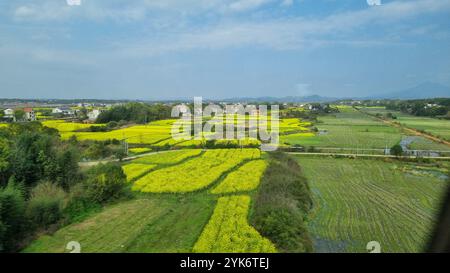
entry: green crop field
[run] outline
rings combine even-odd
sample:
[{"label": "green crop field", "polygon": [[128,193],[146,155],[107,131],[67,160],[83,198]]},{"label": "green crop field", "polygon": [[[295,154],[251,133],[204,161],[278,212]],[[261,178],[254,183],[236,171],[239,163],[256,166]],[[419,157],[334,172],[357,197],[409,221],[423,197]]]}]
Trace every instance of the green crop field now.
[{"label": "green crop field", "polygon": [[373,149],[371,148],[383,149],[387,146],[390,147],[400,142],[402,135],[400,129],[391,127],[369,116],[359,112],[352,108],[348,107],[339,107],[340,112],[326,115],[319,117],[315,126],[319,129],[319,133],[315,134],[307,133],[281,136],[281,143],[296,144],[304,146],[328,147],[341,148],[360,148]]},{"label": "green crop field", "polygon": [[382,252],[418,252],[423,251],[433,224],[441,198],[448,183],[440,177],[445,170],[440,170],[433,167],[420,168],[409,164],[397,162],[386,162],[375,160],[363,160],[320,158],[309,158],[297,157],[299,162],[308,180],[313,193],[315,204],[314,210],[310,217],[309,229],[314,238],[316,251],[321,252],[366,252],[366,244],[371,241],[377,241],[381,244]]},{"label": "green crop field", "polygon": [[[34,252],[57,253],[69,252],[66,248],[66,244],[71,241],[79,241],[83,253],[158,252],[190,252],[198,237],[213,211],[215,202],[209,195],[182,196],[182,197],[166,195],[164,196],[149,196],[107,207],[101,212],[88,218],[83,222],[70,225],[61,229],[51,236],[47,235],[41,237],[26,248],[24,252]],[[180,218],[185,219],[180,222]]]},{"label": "green crop field", "polygon": [[416,150],[425,150],[444,151],[450,151],[450,146],[440,143],[430,140],[420,136],[417,137],[414,137],[414,141],[409,145],[408,146],[409,149]]},{"label": "green crop field", "polygon": [[374,114],[378,113],[385,114],[390,112],[394,114],[397,118],[395,121],[408,127],[424,131],[433,135],[439,137],[443,139],[450,140],[450,120],[446,120],[426,117],[422,117],[414,116],[403,113],[397,111],[393,111],[387,110],[383,107],[368,107],[361,110]]}]

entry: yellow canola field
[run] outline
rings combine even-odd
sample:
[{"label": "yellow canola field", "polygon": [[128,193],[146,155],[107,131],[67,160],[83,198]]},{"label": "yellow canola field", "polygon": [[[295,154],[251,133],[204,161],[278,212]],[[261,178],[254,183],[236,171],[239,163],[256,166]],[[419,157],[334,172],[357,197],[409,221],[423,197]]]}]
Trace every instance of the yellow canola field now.
[{"label": "yellow canola field", "polygon": [[131,148],[130,147],[129,152],[136,154],[146,153],[151,151],[151,149],[149,148]]},{"label": "yellow canola field", "polygon": [[151,170],[157,166],[155,165],[150,165],[144,164],[132,163],[122,167],[124,172],[127,177],[127,181],[129,181],[129,182],[143,174]]},{"label": "yellow canola field", "polygon": [[[71,132],[79,130],[88,128],[92,126],[92,124],[77,123],[71,122],[67,122],[63,120],[49,120],[47,121],[43,121],[42,124],[47,127],[56,129],[60,132],[62,133],[67,132]],[[98,124],[97,126],[104,126],[99,124]]]},{"label": "yellow canola field", "polygon": [[256,189],[259,185],[262,177],[267,167],[267,162],[264,160],[255,160],[247,163],[242,166],[237,170],[231,173],[216,187],[210,192],[216,194],[237,193],[235,192],[250,191]]},{"label": "yellow canola field", "polygon": [[260,151],[257,149],[218,149],[207,151],[200,156],[187,161],[178,165],[160,169],[150,173],[136,181],[133,186],[133,190],[138,190],[143,192],[164,193],[191,192],[202,189],[206,187],[221,177],[222,174],[232,169],[243,161],[260,158]]},{"label": "yellow canola field", "polygon": [[111,131],[107,132],[84,132],[62,131],[61,135],[63,139],[68,139],[75,134],[78,140],[94,140],[103,141],[113,139],[121,140],[126,139],[128,143],[135,144],[153,144],[167,139],[171,139],[171,124],[176,120],[164,120],[150,123],[146,125],[137,125],[121,129]]},{"label": "yellow canola field", "polygon": [[257,230],[248,224],[247,220],[250,203],[250,196],[242,195],[244,196],[232,196],[219,198],[218,202],[211,218],[193,248],[193,252],[202,253],[269,253],[276,252],[276,249],[272,242],[260,235]]},{"label": "yellow canola field", "polygon": [[200,155],[203,151],[201,149],[197,149],[189,150],[185,150],[171,151],[165,152],[161,152],[157,153],[147,156],[139,158],[133,161],[135,163],[147,164],[170,165],[177,164],[186,159],[192,157]]}]

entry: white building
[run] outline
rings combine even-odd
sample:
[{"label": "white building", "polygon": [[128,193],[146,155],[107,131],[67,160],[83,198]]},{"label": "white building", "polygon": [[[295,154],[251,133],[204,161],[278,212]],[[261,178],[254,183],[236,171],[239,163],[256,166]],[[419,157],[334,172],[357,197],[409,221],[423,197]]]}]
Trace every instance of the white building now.
[{"label": "white building", "polygon": [[14,113],[14,110],[12,109],[5,109],[4,112],[4,116],[8,118],[9,118],[13,117]]},{"label": "white building", "polygon": [[95,109],[91,111],[87,114],[89,119],[89,120],[94,121],[98,118],[98,116],[104,111],[99,109]]},{"label": "white building", "polygon": [[75,111],[72,109],[68,107],[62,107],[60,108],[54,108],[52,111],[53,114],[60,114],[67,115],[71,116],[75,114]]}]

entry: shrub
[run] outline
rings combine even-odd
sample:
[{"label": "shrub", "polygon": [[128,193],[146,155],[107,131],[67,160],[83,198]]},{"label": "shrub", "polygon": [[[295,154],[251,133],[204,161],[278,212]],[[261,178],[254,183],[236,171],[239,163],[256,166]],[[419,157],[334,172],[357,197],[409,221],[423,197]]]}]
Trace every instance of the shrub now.
[{"label": "shrub", "polygon": [[114,121],[111,121],[107,123],[107,128],[109,129],[113,129],[117,127],[118,127],[118,122]]},{"label": "shrub", "polygon": [[403,150],[402,146],[398,144],[397,144],[393,146],[390,150],[391,155],[398,156],[402,156],[404,151]]},{"label": "shrub", "polygon": [[69,200],[63,212],[64,218],[67,223],[70,223],[82,221],[84,219],[92,213],[100,210],[102,205],[92,202],[87,195],[86,188],[82,183],[79,184],[77,184],[71,188],[68,200]]},{"label": "shrub", "polygon": [[120,198],[125,193],[126,181],[127,183],[126,177],[120,165],[109,163],[107,164],[101,164],[97,166],[92,168],[88,173],[88,178],[85,185],[86,185],[87,195],[92,202],[100,203],[104,203],[116,199]]},{"label": "shrub", "polygon": [[33,228],[47,228],[61,219],[66,195],[63,189],[56,185],[48,181],[39,183],[31,192],[31,197],[28,204],[27,211],[27,218],[31,221]]},{"label": "shrub", "polygon": [[22,187],[14,182],[14,179],[10,179],[10,181],[6,187],[0,190],[0,252],[10,252],[15,250],[20,239],[25,231],[25,201]]}]

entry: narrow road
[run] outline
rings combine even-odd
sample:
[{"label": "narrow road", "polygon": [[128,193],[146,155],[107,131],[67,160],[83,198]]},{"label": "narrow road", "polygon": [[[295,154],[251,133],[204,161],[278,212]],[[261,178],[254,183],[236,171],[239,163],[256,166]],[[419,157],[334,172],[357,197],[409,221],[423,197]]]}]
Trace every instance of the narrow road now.
[{"label": "narrow road", "polygon": [[[82,167],[90,167],[95,166],[102,163],[115,162],[119,162],[119,160],[117,159],[104,159],[106,160],[93,161],[83,162],[79,162],[79,166]],[[122,161],[128,161],[143,157],[151,155],[165,153],[177,151],[178,150],[167,150],[165,151],[151,152],[137,155],[129,157],[122,159]]]}]

